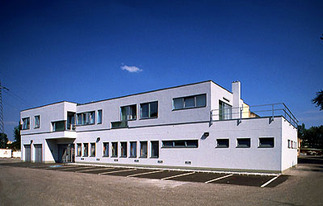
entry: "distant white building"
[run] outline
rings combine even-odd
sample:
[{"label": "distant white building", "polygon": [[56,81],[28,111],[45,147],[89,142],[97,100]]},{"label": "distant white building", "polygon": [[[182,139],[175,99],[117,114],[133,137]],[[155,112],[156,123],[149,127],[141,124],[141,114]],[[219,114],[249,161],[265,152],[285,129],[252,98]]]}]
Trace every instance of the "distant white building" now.
[{"label": "distant white building", "polygon": [[80,104],[64,101],[21,111],[22,129],[21,133],[22,149],[22,160],[36,162],[69,162],[110,164],[144,166],[186,168],[195,168],[213,170],[271,172],[281,172],[297,164],[297,120],[284,104],[274,104],[252,107],[243,102],[240,96],[240,82],[232,82],[232,93],[212,81],[206,81],[197,83],[168,88],[89,103]]}]

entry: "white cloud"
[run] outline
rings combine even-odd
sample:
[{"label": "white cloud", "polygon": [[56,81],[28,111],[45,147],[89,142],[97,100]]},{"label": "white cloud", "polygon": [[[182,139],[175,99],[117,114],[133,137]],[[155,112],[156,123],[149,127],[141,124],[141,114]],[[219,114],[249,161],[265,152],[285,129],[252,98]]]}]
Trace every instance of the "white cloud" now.
[{"label": "white cloud", "polygon": [[136,73],[144,71],[143,70],[135,66],[130,66],[124,65],[120,67],[122,68],[120,69],[125,70],[131,73]]}]

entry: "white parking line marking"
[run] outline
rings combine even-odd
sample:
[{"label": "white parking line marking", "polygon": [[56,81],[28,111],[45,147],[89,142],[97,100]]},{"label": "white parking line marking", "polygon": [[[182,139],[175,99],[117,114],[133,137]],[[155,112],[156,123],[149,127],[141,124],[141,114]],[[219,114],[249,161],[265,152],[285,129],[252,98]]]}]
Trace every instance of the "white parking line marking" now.
[{"label": "white parking line marking", "polygon": [[172,176],[163,178],[160,180],[166,180],[178,177],[189,175],[196,173],[194,172],[189,172],[191,173],[186,173]]},{"label": "white parking line marking", "polygon": [[132,171],[137,170],[135,169],[124,169],[126,170],[122,170],[110,171],[97,174],[99,175],[103,175],[113,173],[121,172]]},{"label": "white parking line marking", "polygon": [[164,170],[160,170],[158,171],[154,171],[141,173],[129,175],[125,177],[133,177],[143,175],[156,173],[161,172]]},{"label": "white parking line marking", "polygon": [[217,181],[231,176],[234,174],[230,174],[225,176],[224,176],[214,179],[204,182],[207,183],[205,184]]},{"label": "white parking line marking", "polygon": [[265,187],[266,186],[278,178],[280,175],[277,176],[271,179],[262,185],[261,186],[261,187]]},{"label": "white parking line marking", "polygon": [[[70,168],[65,168],[59,169],[60,171],[71,170],[75,169],[79,169],[82,167],[68,167]],[[89,167],[83,167],[85,168],[81,168],[84,169],[89,169]]]},{"label": "white parking line marking", "polygon": [[[106,170],[108,168],[91,168],[89,169],[85,169],[76,171],[74,171],[78,173],[90,171],[102,170]],[[112,167],[111,169],[113,169]]]}]

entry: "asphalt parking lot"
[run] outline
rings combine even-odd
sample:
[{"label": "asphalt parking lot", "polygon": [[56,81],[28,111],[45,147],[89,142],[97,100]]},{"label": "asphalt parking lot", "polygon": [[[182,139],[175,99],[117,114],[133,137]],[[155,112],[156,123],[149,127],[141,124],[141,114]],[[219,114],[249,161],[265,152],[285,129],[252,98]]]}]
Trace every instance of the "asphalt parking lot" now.
[{"label": "asphalt parking lot", "polygon": [[22,167],[36,169],[41,169],[57,171],[62,172],[67,172],[84,173],[96,175],[105,175],[129,177],[150,179],[167,180],[177,181],[192,182],[210,184],[224,184],[237,185],[261,187],[274,187],[282,183],[288,179],[288,175],[258,175],[250,174],[242,173],[244,174],[227,173],[205,172],[197,171],[158,169],[139,168],[123,167],[109,167],[85,165],[69,164],[49,164],[17,162],[12,162],[8,163],[4,163],[0,164],[13,167]]},{"label": "asphalt parking lot", "polygon": [[322,205],[323,199],[322,193],[323,189],[323,157],[301,157],[297,167],[289,170],[279,177],[271,176],[247,175],[212,173],[192,171],[184,171],[138,168],[106,167],[96,167],[89,165],[68,165],[23,163],[18,160],[8,159],[0,159],[0,206],[5,205],[107,205],[200,205]]}]

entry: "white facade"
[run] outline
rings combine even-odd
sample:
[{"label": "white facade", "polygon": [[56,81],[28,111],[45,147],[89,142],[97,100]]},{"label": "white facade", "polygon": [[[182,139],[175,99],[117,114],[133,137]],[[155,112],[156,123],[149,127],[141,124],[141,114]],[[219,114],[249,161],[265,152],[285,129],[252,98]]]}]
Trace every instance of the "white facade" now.
[{"label": "white facade", "polygon": [[[211,81],[197,83],[116,98],[84,104],[79,104],[68,102],[61,102],[22,111],[21,120],[23,125],[22,136],[22,161],[62,162],[97,163],[161,167],[192,168],[235,171],[280,172],[297,164],[297,150],[295,145],[297,141],[297,130],[293,125],[294,118],[291,113],[279,114],[273,110],[270,115],[260,117],[257,113],[253,113],[240,97],[240,82],[232,82],[232,93]],[[104,151],[104,147],[108,149],[108,152]]]}]

